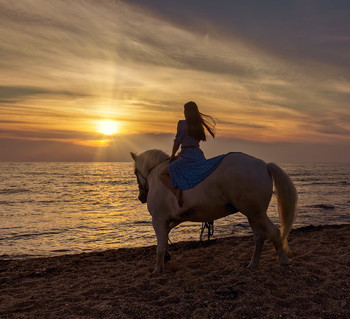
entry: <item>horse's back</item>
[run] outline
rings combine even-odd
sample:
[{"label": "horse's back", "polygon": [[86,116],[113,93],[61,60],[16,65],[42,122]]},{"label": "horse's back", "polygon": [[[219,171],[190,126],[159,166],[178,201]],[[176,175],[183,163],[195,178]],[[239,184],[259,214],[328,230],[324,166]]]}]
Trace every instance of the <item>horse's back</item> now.
[{"label": "horse's back", "polygon": [[267,207],[272,195],[272,181],[269,175],[266,162],[243,153],[232,152],[227,154],[215,171],[208,176],[205,180],[192,189],[184,192],[185,197],[185,203],[187,198],[192,202],[199,202],[212,208],[216,205],[223,205],[232,204],[240,211],[247,209],[246,204],[257,206],[263,210]]},{"label": "horse's back", "polygon": [[263,161],[247,154],[238,152],[231,152],[226,155],[217,169],[213,173],[213,178],[226,179],[233,181],[237,181],[246,182],[253,181],[262,182],[266,180],[270,180],[267,168],[267,164]]}]

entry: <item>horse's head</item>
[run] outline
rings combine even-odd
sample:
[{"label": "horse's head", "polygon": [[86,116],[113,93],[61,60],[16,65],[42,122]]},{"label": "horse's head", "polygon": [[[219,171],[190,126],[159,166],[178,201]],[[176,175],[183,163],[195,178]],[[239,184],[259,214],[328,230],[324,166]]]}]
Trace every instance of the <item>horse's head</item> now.
[{"label": "horse's head", "polygon": [[148,190],[147,178],[141,173],[138,167],[138,156],[134,153],[130,152],[131,156],[135,162],[134,174],[136,175],[139,190],[139,194],[138,199],[142,202],[140,203],[145,203],[147,202]]},{"label": "horse's head", "polygon": [[149,189],[149,187],[147,179],[152,170],[159,164],[170,158],[169,156],[163,152],[159,150],[150,150],[138,155],[131,152],[131,156],[135,162],[135,168],[134,172],[136,176],[138,184],[139,190],[139,194],[138,198],[142,203],[146,203]]}]

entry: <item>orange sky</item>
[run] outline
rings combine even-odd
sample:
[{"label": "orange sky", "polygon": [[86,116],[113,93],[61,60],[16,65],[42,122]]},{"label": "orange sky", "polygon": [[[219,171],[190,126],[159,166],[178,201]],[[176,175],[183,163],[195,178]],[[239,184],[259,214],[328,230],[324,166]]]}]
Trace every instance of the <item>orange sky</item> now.
[{"label": "orange sky", "polygon": [[[201,111],[217,119],[218,141],[204,147],[209,155],[231,151],[245,151],[268,160],[283,161],[350,161],[350,104],[349,31],[345,13],[349,11],[349,4],[342,8],[321,6],[317,1],[291,8],[266,4],[263,9],[257,0],[247,7],[223,1],[222,5],[203,2],[200,10],[193,5],[174,6],[170,1],[156,2],[152,5],[137,1],[87,1],[71,2],[55,0],[20,1],[16,2],[0,0],[0,144],[1,150],[0,161],[27,160],[127,160],[129,152],[158,147],[170,152],[177,121],[183,117],[183,104],[190,100],[196,101]],[[98,126],[101,120],[114,120],[119,126],[114,135],[105,135]]]}]

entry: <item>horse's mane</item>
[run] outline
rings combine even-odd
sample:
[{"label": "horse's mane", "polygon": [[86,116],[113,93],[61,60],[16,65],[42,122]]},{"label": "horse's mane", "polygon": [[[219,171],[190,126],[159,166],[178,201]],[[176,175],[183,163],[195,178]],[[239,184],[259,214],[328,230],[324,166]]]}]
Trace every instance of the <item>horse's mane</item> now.
[{"label": "horse's mane", "polygon": [[169,155],[164,152],[160,150],[155,149],[153,150],[149,150],[142,153],[137,157],[141,160],[140,161],[141,167],[138,168],[144,173],[148,172],[157,165],[169,159]]}]

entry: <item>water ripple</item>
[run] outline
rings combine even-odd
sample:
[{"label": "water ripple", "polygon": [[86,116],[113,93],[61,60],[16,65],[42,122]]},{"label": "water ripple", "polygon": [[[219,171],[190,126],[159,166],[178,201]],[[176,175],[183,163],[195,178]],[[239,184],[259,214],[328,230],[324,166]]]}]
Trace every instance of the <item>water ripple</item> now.
[{"label": "water ripple", "polygon": [[[113,248],[152,245],[157,244],[150,216],[146,205],[142,205],[138,200],[138,191],[137,184],[133,171],[133,163],[0,163],[0,232],[1,236],[0,259],[37,256],[46,256]],[[299,195],[298,210],[295,227],[332,223],[350,223],[349,215],[350,205],[348,186],[350,182],[350,166],[337,164],[287,164],[282,166],[294,181]],[[215,237],[247,235],[251,232],[246,218],[240,213],[215,221]],[[199,240],[201,223],[185,223],[172,230],[170,237],[172,241],[189,240]],[[274,195],[267,214],[275,224],[279,225],[276,200]]]}]

